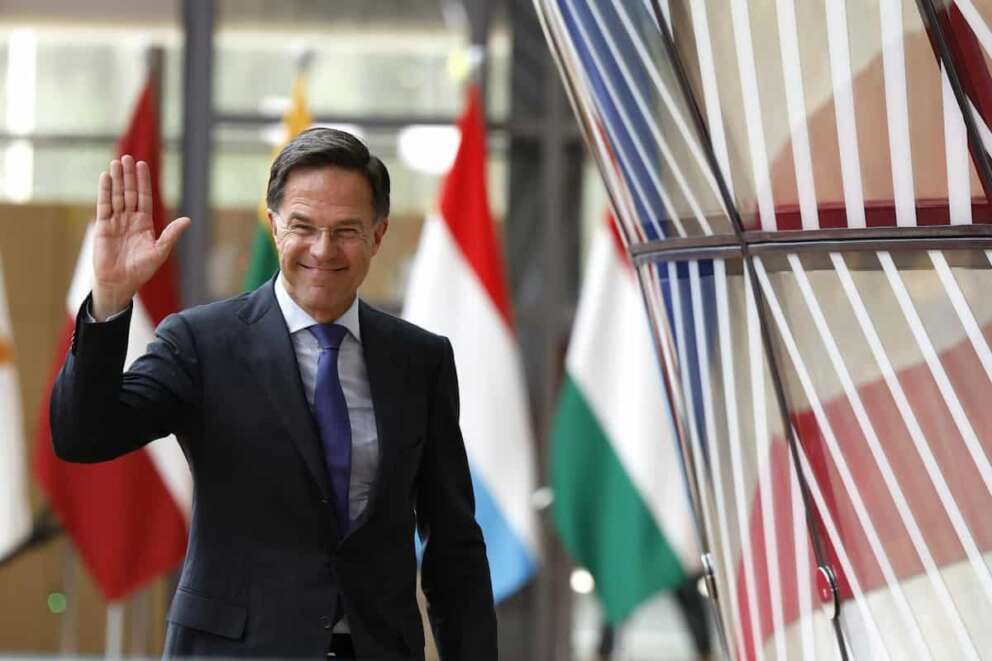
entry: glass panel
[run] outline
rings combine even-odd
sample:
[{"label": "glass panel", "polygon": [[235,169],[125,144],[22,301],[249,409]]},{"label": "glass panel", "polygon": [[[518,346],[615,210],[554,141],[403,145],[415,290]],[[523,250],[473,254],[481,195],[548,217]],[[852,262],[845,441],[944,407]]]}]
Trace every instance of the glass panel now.
[{"label": "glass panel", "polygon": [[865,632],[869,645],[886,648],[892,658],[977,657],[992,648],[992,634],[986,626],[992,614],[992,525],[986,515],[992,505],[992,421],[987,403],[992,395],[992,357],[986,337],[992,327],[992,308],[986,295],[990,276],[988,255],[975,251],[907,251],[754,258],[772,315],[793,422],[800,437],[804,472],[814,494],[818,519],[828,532],[829,552],[844,598],[856,602],[843,607]]},{"label": "glass panel", "polygon": [[549,25],[560,46],[572,87],[586,117],[587,135],[597,149],[602,174],[611,189],[611,196],[631,241],[639,242],[666,238],[730,233],[732,229],[721,202],[719,191],[695,132],[695,128],[672,67],[662,49],[662,41],[649,7],[640,2],[589,3],[583,0],[559,0],[548,10]]},{"label": "glass panel", "polygon": [[697,98],[703,99],[715,143],[724,135],[738,206],[748,228],[771,230],[841,227],[947,224],[953,208],[953,223],[972,223],[971,197],[983,194],[970,160],[959,108],[942,76],[916,4],[910,0],[876,0],[841,3],[733,3],[693,3],[682,25],[694,34],[700,68],[695,75]]},{"label": "glass panel", "polygon": [[[305,47],[312,53],[307,86],[308,103],[313,116],[408,116],[455,117],[464,105],[460,71],[468,66],[468,55],[461,31],[448,29],[443,24],[413,31],[409,30],[350,26],[330,31],[312,32],[312,27],[288,32],[225,28],[222,22],[216,38],[217,51],[214,76],[215,102],[219,113],[258,113],[278,115],[278,102],[287,95],[288,83],[296,74],[296,59]],[[490,117],[504,117],[508,110],[510,39],[505,29],[494,32],[489,44],[489,79],[487,113]]]},{"label": "glass panel", "polygon": [[[699,0],[675,5],[669,19],[677,53],[711,140],[716,160],[746,228],[770,231],[845,227],[967,224],[992,220],[971,159],[961,111],[913,0],[864,0],[842,3],[754,3]],[[601,168],[615,189],[614,202],[629,218],[623,220],[633,241],[731,231],[678,80],[651,8],[653,3],[634,1],[547,0],[545,18],[586,121],[587,137],[600,153]],[[988,2],[980,10],[941,9],[967,90],[981,117],[992,118],[992,84],[978,43],[992,48],[992,34],[984,17]],[[992,145],[987,122],[981,123],[987,144]],[[961,0],[954,7],[971,7],[971,0]]]},{"label": "glass panel", "polygon": [[[181,112],[181,89],[175,83],[181,68],[182,55],[179,35],[174,29],[164,29],[136,36],[133,31],[106,29],[80,29],[47,28],[31,32],[36,42],[36,69],[34,77],[35,90],[21,89],[19,93],[34,96],[33,131],[44,134],[115,134],[126,122],[132,109],[135,93],[143,84],[146,73],[146,51],[153,44],[165,49],[166,71],[164,79],[169,87],[162,96],[169,101],[163,112],[173,127],[178,126],[177,112]],[[73,112],[66,112],[67,98],[72,100]]]},{"label": "glass panel", "polygon": [[[992,151],[992,132],[989,128],[992,124],[992,80],[989,73],[992,62],[992,4],[988,0],[954,0],[941,5],[938,12],[938,20],[952,55],[961,90],[967,100],[968,118],[974,123],[987,155]],[[973,216],[973,222],[991,222],[992,218],[987,200],[983,197],[979,200],[974,200],[970,210]],[[955,116],[955,121],[950,127],[955,132],[957,141],[964,139],[964,125],[961,116]],[[971,189],[973,197],[977,196],[973,177]],[[949,86],[945,80],[945,96],[949,95]]]},{"label": "glass panel", "polygon": [[[5,138],[0,141],[0,198],[13,201],[93,201],[96,175],[106,167],[120,133],[124,130],[146,75],[148,49],[154,47],[163,49],[163,73],[160,106],[165,144],[176,146],[181,122],[182,91],[181,86],[182,48],[177,30],[168,26],[144,30],[137,37],[134,30],[94,26],[80,27],[43,26],[38,28],[0,27],[0,59],[10,66],[0,66],[0,74],[9,84],[0,85],[0,94],[6,94],[8,104],[2,119]],[[178,180],[175,168],[169,168],[167,155],[163,185],[168,205],[176,203]],[[71,100],[72,112],[66,112],[67,99]],[[14,74],[7,79],[8,67]]]},{"label": "glass panel", "polygon": [[690,450],[689,471],[698,487],[697,503],[703,510],[705,529],[715,566],[721,615],[735,658],[755,658],[757,650],[765,659],[834,658],[836,646],[829,624],[815,599],[815,562],[796,475],[789,452],[767,362],[764,357],[754,297],[738,259],[648,263],[640,268],[641,281],[648,295],[649,308],[662,342],[669,346],[677,396],[684,439]]}]

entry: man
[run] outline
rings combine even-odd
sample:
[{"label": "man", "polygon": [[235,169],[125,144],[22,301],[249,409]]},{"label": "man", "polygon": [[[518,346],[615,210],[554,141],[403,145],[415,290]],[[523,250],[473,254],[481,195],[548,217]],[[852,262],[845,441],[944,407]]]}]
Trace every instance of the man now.
[{"label": "man", "polygon": [[302,133],[287,145],[272,164],[267,197],[271,228],[279,256],[280,273],[263,287],[239,297],[183,311],[164,319],[146,353],[122,376],[132,297],[162,264],[190,220],[176,219],[155,239],[152,227],[149,170],[126,155],[100,177],[94,252],[94,289],[78,315],[73,343],[52,394],[51,410],[54,450],[63,459],[82,462],[106,461],[173,432],[180,441],[194,475],[195,497],[187,556],[168,618],[166,655],[291,656],[385,659],[423,659],[424,639],[416,598],[415,524],[425,542],[421,574],[432,626],[442,659],[496,659],[496,625],[483,538],[474,520],[474,500],[458,418],[457,383],[449,341],[365,305],[355,295],[388,228],[389,178],[385,167],[359,140],[342,131],[318,127]]}]

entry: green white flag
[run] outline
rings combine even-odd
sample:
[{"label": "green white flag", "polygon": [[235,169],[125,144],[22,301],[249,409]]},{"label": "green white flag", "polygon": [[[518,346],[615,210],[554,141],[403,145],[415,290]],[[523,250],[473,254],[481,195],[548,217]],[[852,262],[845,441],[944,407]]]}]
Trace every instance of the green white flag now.
[{"label": "green white flag", "polygon": [[622,621],[640,604],[661,590],[674,588],[699,567],[699,553],[670,418],[646,316],[634,272],[610,227],[603,223],[593,240],[566,362],[566,373],[553,431],[551,471],[554,494],[553,518],[564,545],[576,563],[591,571],[608,622]]}]

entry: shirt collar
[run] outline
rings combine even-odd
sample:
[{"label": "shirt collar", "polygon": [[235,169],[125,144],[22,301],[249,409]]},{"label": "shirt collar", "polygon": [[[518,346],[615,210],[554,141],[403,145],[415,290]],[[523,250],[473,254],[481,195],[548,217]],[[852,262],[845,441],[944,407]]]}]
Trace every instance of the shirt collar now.
[{"label": "shirt collar", "polygon": [[[283,275],[280,271],[274,284],[274,289],[276,298],[291,335],[297,332],[318,324],[318,322],[293,300],[286,288]],[[358,311],[360,299],[356,296],[349,308],[337,319],[331,323],[343,325],[360,344],[361,340]]]}]

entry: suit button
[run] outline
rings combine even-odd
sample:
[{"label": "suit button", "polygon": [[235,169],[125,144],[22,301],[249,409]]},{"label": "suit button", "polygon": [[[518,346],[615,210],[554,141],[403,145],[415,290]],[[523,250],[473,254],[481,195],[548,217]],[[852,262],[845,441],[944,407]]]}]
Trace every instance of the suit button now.
[{"label": "suit button", "polygon": [[321,503],[325,505],[326,505],[329,503],[329,499],[325,497],[322,497],[321,499]]},{"label": "suit button", "polygon": [[321,616],[320,621],[323,628],[328,630],[332,628],[331,618],[327,616]]}]

